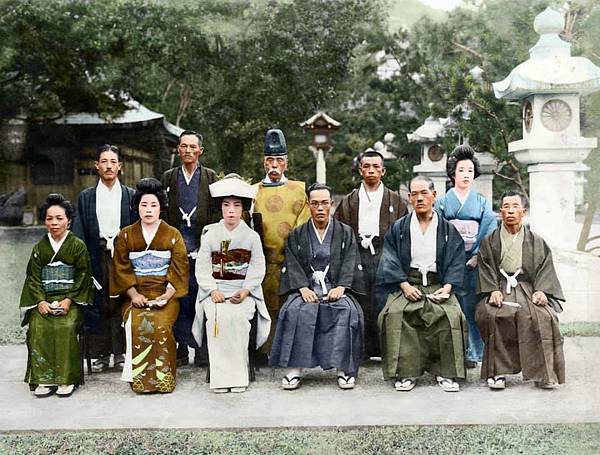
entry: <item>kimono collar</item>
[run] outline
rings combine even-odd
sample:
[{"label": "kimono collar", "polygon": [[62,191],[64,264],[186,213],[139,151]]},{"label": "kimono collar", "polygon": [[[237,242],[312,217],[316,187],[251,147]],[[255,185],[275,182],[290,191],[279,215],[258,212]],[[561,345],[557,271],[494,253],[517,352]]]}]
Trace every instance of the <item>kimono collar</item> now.
[{"label": "kimono collar", "polygon": [[360,186],[359,191],[359,201],[366,197],[367,201],[370,203],[379,200],[380,202],[383,196],[384,187],[383,182],[380,182],[378,188],[373,192],[368,192],[363,182]]},{"label": "kimono collar", "polygon": [[199,168],[200,167],[198,163],[199,162],[196,162],[196,166],[192,172],[189,176],[184,166],[182,165],[181,167],[182,173],[186,182],[187,185],[189,185],[191,180],[193,177],[195,173]]},{"label": "kimono collar", "polygon": [[54,258],[60,249],[67,237],[69,233],[68,229],[66,232],[65,230],[65,234],[59,241],[55,241],[52,237],[50,233],[47,233],[48,238],[51,246],[55,254],[54,254],[53,258]]},{"label": "kimono collar", "polygon": [[232,236],[232,237],[244,229],[242,225],[246,225],[246,224],[243,219],[240,219],[240,221],[238,225],[232,230],[230,230],[226,227],[223,219],[222,218],[219,222],[220,226],[222,227],[223,231],[227,233],[227,235]]},{"label": "kimono collar", "polygon": [[263,186],[268,187],[280,186],[284,185],[287,181],[288,180],[284,174],[283,174],[280,180],[278,181],[272,181],[267,174],[263,180],[262,179]]},{"label": "kimono collar", "polygon": [[315,233],[317,238],[321,244],[322,244],[327,235],[328,231],[332,224],[331,220],[331,216],[328,221],[328,224],[323,234],[323,238],[321,238],[312,218],[310,220],[311,225]]},{"label": "kimono collar", "polygon": [[161,219],[154,228],[149,228],[145,227],[142,221],[140,219],[140,226],[142,231],[143,237],[147,245],[146,251],[147,250],[148,250],[156,234],[162,223]]},{"label": "kimono collar", "polygon": [[474,189],[470,188],[469,191],[463,196],[462,196],[454,189],[456,188],[451,188],[450,191],[452,191],[454,195],[457,199],[461,205],[461,206],[465,204],[465,203],[471,195]]},{"label": "kimono collar", "polygon": [[113,190],[118,189],[119,194],[122,191],[120,182],[118,178],[116,178],[112,188],[110,188],[103,183],[101,179],[98,180],[97,188],[96,189],[101,192],[107,194],[113,194]]}]

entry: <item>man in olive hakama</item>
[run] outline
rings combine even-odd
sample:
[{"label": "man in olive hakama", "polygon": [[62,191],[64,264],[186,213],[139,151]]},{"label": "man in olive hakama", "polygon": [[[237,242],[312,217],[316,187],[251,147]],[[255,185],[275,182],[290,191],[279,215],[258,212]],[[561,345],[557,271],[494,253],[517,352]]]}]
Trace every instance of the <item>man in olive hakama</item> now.
[{"label": "man in olive hakama", "polygon": [[410,199],[415,211],[394,223],[385,236],[383,251],[377,274],[376,286],[378,294],[378,301],[386,303],[379,315],[378,321],[382,354],[382,366],[385,379],[396,379],[395,388],[399,391],[408,391],[415,387],[417,377],[427,371],[436,376],[439,385],[446,391],[459,391],[459,384],[453,379],[465,377],[464,355],[467,336],[465,319],[453,291],[462,283],[465,253],[463,240],[454,227],[432,210],[435,194],[431,179],[418,176],[410,182]]},{"label": "man in olive hakama", "polygon": [[522,224],[522,219],[527,209],[525,195],[511,191],[503,194],[501,207],[502,225],[482,242],[478,256],[479,269],[478,280],[479,291],[485,295],[478,305],[475,317],[484,341],[484,351],[481,375],[491,389],[505,389],[505,375],[522,372],[524,380],[533,380],[539,387],[552,388],[565,382],[565,362],[557,313],[563,310],[559,302],[565,300],[553,265],[551,252],[545,241]]},{"label": "man in olive hakama", "polygon": [[288,153],[284,135],[281,130],[271,129],[266,134],[264,150],[264,166],[266,173],[265,178],[256,185],[258,189],[254,200],[253,217],[255,221],[255,228],[260,234],[266,261],[266,272],[263,284],[264,299],[271,319],[271,328],[269,338],[262,348],[263,353],[268,353],[271,346],[273,336],[275,332],[275,324],[281,304],[279,293],[281,268],[284,260],[284,252],[286,239],[292,230],[308,221],[310,214],[306,199],[304,182],[288,180],[285,175],[287,167]]}]

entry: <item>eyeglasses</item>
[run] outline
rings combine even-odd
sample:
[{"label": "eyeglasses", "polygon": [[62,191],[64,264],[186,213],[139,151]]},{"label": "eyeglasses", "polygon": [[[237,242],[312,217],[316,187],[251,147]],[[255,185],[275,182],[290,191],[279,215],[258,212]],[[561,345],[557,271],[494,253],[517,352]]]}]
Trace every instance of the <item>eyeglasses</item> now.
[{"label": "eyeglasses", "polygon": [[198,150],[199,148],[199,146],[194,144],[189,144],[191,145],[185,144],[180,144],[178,147],[183,150],[187,150],[188,148],[193,151],[194,150]]},{"label": "eyeglasses", "polygon": [[331,205],[331,201],[325,200],[327,201],[310,201],[309,205],[313,208],[318,208],[321,206],[325,208],[329,207]]}]

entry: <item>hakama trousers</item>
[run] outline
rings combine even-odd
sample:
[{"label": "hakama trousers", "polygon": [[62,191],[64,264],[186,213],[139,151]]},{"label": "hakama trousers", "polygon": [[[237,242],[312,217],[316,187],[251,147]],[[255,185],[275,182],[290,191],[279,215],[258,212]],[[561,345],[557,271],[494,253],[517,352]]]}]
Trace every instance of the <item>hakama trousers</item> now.
[{"label": "hakama trousers", "polygon": [[518,282],[517,287],[512,289],[511,294],[506,295],[503,287],[504,300],[519,303],[521,308],[505,305],[497,307],[487,303],[487,298],[479,303],[476,312],[476,320],[484,341],[484,350],[481,377],[485,379],[492,376],[518,373],[522,371],[523,379],[544,382],[556,382],[561,384],[565,382],[565,364],[563,348],[563,339],[560,332],[557,314],[550,306],[539,306],[532,303],[533,287],[527,282]]}]

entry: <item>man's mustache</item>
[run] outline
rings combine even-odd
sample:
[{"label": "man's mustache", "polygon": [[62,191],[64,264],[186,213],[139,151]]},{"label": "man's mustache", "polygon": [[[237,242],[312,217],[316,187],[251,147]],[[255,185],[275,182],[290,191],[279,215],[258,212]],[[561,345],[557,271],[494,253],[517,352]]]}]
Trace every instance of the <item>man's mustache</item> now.
[{"label": "man's mustache", "polygon": [[270,169],[268,172],[270,175],[270,173],[274,173],[278,175],[281,175],[282,173],[279,169],[275,168],[274,169]]}]

